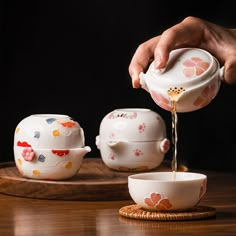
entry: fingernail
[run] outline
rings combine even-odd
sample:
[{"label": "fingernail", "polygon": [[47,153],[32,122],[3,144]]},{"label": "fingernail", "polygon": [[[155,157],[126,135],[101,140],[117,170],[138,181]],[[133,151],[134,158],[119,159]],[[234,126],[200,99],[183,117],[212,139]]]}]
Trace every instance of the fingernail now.
[{"label": "fingernail", "polygon": [[132,79],[132,84],[133,88],[140,88],[140,84],[139,79]]}]

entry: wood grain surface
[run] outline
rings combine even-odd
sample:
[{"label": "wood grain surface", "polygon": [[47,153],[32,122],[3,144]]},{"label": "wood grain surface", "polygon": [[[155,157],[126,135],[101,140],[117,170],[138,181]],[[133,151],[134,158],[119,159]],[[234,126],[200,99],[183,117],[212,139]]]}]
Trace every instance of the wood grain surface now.
[{"label": "wood grain surface", "polygon": [[[107,167],[103,162],[101,158],[88,158],[83,161],[81,168],[73,178],[63,181],[50,181],[29,179],[21,176],[16,167],[14,162],[2,163],[0,166],[0,192],[9,195],[31,198],[44,199],[73,200],[80,200],[84,201],[89,200],[103,201],[116,200],[129,200],[130,196],[128,190],[128,176],[133,173],[129,172],[122,172],[113,170]],[[163,162],[161,165],[152,171],[170,171],[170,162]],[[180,171],[187,171],[187,167],[181,165],[178,167]]]}]

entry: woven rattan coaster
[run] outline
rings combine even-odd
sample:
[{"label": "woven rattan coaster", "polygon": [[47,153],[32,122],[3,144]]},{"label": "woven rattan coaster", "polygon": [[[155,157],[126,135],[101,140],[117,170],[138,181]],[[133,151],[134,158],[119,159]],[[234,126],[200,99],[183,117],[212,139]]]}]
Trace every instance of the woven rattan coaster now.
[{"label": "woven rattan coaster", "polygon": [[195,220],[204,219],[208,218],[213,217],[216,215],[216,209],[212,207],[204,206],[200,206],[200,205],[193,208],[181,211],[170,211],[166,212],[162,211],[149,211],[144,209],[140,206],[136,204],[134,205],[125,206],[121,208],[120,207],[119,214],[122,216],[129,218],[144,220],[169,221],[176,221]]}]

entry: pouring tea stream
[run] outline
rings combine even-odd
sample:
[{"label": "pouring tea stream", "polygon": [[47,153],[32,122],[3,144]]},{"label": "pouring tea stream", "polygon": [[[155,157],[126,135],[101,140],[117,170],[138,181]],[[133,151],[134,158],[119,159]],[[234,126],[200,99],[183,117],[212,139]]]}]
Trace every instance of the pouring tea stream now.
[{"label": "pouring tea stream", "polygon": [[146,73],[141,72],[139,76],[140,78],[140,84],[142,88],[149,92],[155,103],[162,108],[171,112],[172,118],[172,131],[173,155],[171,166],[173,172],[175,173],[177,169],[177,112],[189,112],[197,110],[206,106],[213,100],[219,91],[221,83],[223,77],[224,67],[220,67],[218,60],[207,51],[197,48],[182,48],[171,51],[168,62],[164,70],[158,70],[154,68],[154,62],[151,63]]}]

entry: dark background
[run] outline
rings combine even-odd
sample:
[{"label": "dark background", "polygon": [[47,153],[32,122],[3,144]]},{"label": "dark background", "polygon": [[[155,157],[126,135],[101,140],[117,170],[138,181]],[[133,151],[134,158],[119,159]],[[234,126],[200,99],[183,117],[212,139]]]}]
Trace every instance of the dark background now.
[{"label": "dark background", "polygon": [[[227,27],[236,27],[235,9],[231,1],[215,2],[206,6],[207,1],[201,1],[185,3],[168,1],[150,0],[136,0],[114,1],[104,0],[94,1],[31,1],[3,2],[1,10],[2,52],[2,70],[0,101],[1,105],[0,162],[13,161],[13,141],[15,128],[20,121],[27,116],[37,113],[56,113],[69,115],[78,121],[85,131],[86,144],[93,149],[86,157],[99,157],[100,153],[95,144],[95,138],[99,131],[99,125],[103,117],[109,112],[117,108],[134,107],[146,107],[158,112],[166,121],[168,136],[171,140],[171,114],[155,105],[148,93],[141,89],[133,89],[128,72],[128,65],[135,50],[140,43],[160,33],[167,28],[179,22],[189,15],[194,15]],[[178,127],[178,160],[193,168],[224,170],[236,170],[236,140],[235,133],[236,87],[222,84],[219,94],[208,106],[200,110],[188,113],[180,113]],[[171,159],[171,151],[165,157]]]}]

